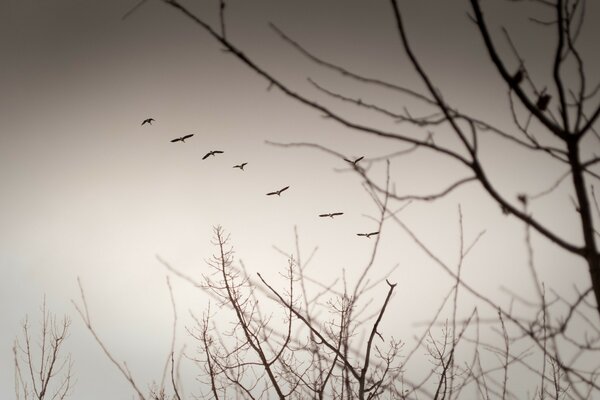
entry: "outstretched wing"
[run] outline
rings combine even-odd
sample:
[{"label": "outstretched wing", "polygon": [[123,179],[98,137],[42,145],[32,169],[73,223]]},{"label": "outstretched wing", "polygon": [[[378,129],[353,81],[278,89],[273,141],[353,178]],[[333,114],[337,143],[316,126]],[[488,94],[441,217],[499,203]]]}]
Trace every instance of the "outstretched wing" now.
[{"label": "outstretched wing", "polygon": [[352,161],[346,158],[344,158],[342,159],[348,162],[353,164],[355,162],[353,161]]},{"label": "outstretched wing", "polygon": [[354,164],[358,163],[360,161],[365,157],[363,156],[362,156],[358,158],[354,161]]},{"label": "outstretched wing", "polygon": [[329,214],[320,214],[319,217],[328,217],[331,215]]},{"label": "outstretched wing", "polygon": [[369,236],[375,235],[379,234],[379,231],[375,232],[372,232],[367,235]]},{"label": "outstretched wing", "polygon": [[223,151],[216,150],[216,151],[211,152],[214,154],[221,154],[225,152]]},{"label": "outstretched wing", "polygon": [[170,142],[174,143],[173,142],[181,141],[183,139],[181,138],[177,138],[176,139],[172,139]]},{"label": "outstretched wing", "polygon": [[184,136],[183,137],[182,139],[184,140],[189,138],[195,135],[193,134],[189,134]]},{"label": "outstretched wing", "polygon": [[289,189],[290,186],[287,186],[285,187],[281,189],[280,189],[279,193],[281,193],[286,190]]},{"label": "outstretched wing", "polygon": [[268,196],[275,195],[279,193],[276,191],[274,192],[270,192],[266,194]]},{"label": "outstretched wing", "polygon": [[202,160],[206,160],[205,159],[212,155],[212,152],[210,152],[206,154],[202,157]]},{"label": "outstretched wing", "polygon": [[368,235],[364,233],[358,233],[357,236],[363,236],[363,237]]},{"label": "outstretched wing", "polygon": [[345,214],[342,212],[338,212],[330,214],[332,216],[339,216]]}]

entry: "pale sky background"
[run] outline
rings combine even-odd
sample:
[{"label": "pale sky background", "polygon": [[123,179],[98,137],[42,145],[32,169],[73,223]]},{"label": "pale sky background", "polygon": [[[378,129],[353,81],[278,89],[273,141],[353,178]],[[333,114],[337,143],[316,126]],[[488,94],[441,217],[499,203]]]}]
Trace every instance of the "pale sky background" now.
[{"label": "pale sky background", "polygon": [[[119,360],[126,360],[143,387],[160,378],[170,342],[171,307],[165,282],[166,270],[156,261],[157,254],[185,273],[200,277],[212,252],[212,226],[222,225],[231,235],[237,259],[242,259],[251,272],[261,272],[278,285],[287,260],[272,247],[294,251],[293,228],[297,225],[305,255],[316,245],[320,249],[307,273],[329,283],[345,270],[351,283],[370,256],[372,242],[355,235],[376,227],[365,215],[376,216],[377,210],[356,176],[338,159],[313,149],[283,149],[265,145],[264,140],[316,142],[349,156],[379,157],[408,147],[348,130],[287,98],[227,53],[196,25],[160,2],[151,0],[123,22],[120,18],[136,1],[6,0],[0,2],[0,265],[0,398],[13,398],[12,343],[26,314],[37,323],[43,295],[53,313],[71,315],[72,327],[68,346],[75,363],[74,399],[131,399],[129,387],[87,332],[70,301],[78,298],[77,277],[81,277],[96,330]],[[422,112],[411,99],[393,92],[362,85],[313,65],[269,30],[270,21],[318,55],[360,73],[417,89],[424,89],[402,51],[388,2],[363,0],[327,1],[258,0],[227,2],[228,37],[258,63],[295,90],[315,98],[359,122],[399,132],[420,132],[320,95],[305,81],[308,76],[334,90],[400,111],[407,104],[416,115]],[[484,229],[488,230],[465,264],[465,277],[484,292],[506,304],[509,299],[498,290],[503,285],[527,296],[533,289],[526,266],[523,225],[507,216],[473,183],[435,203],[414,203],[400,215],[435,252],[454,267],[457,259],[458,203],[462,206],[467,242]],[[449,103],[466,112],[511,129],[505,86],[497,79],[474,26],[466,16],[468,1],[399,1],[414,49]],[[389,279],[400,284],[383,328],[384,334],[407,340],[417,333],[414,323],[428,320],[452,283],[392,221],[385,225],[374,280],[398,262],[400,266]],[[533,194],[549,187],[564,170],[540,156],[513,150],[502,141],[483,135],[482,152],[489,160],[486,164],[502,192],[511,198],[524,191]],[[482,1],[497,41],[502,43],[498,21],[509,28],[541,84],[552,74],[548,62],[552,49],[544,39],[554,33],[540,27],[523,30],[531,3]],[[392,161],[393,180],[399,193],[421,194],[436,191],[466,174],[457,164],[422,150]],[[536,264],[547,285],[571,297],[573,283],[583,287],[589,281],[584,264],[534,236]],[[532,209],[548,226],[572,240],[581,240],[570,200],[570,182],[564,182],[554,196],[537,201]],[[588,2],[588,20],[579,42],[590,71],[597,71],[598,4]],[[200,314],[209,300],[180,280],[173,279],[179,314],[185,316],[190,308]],[[193,10],[217,26],[217,1],[186,1]],[[318,213],[342,210],[346,215],[334,221],[317,218]],[[265,197],[266,192],[288,185],[292,187],[279,198]],[[226,153],[202,162],[203,154],[216,148]],[[168,142],[189,132],[196,135],[184,144]],[[157,119],[153,126],[139,126],[148,116]],[[244,173],[231,166],[248,161]],[[590,142],[590,153],[600,150],[597,142]],[[186,365],[187,376],[194,377],[194,366]],[[435,136],[442,139],[448,132],[440,129]],[[182,317],[179,340],[185,340]],[[374,165],[375,177],[383,163]],[[192,381],[186,393],[196,391]]]}]

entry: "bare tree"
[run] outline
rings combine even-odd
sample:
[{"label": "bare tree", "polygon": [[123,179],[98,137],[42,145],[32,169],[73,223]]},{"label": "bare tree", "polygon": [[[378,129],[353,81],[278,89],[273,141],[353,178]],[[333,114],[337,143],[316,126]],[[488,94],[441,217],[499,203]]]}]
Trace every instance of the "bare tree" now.
[{"label": "bare tree", "polygon": [[[202,28],[242,62],[288,96],[351,129],[426,149],[455,161],[470,171],[470,175],[456,180],[440,192],[424,196],[400,195],[394,192],[388,193],[395,200],[411,199],[430,200],[437,199],[470,182],[477,182],[501,208],[504,212],[517,218],[555,245],[585,260],[589,268],[591,286],[600,316],[600,257],[595,238],[600,234],[594,226],[593,211],[600,212],[587,179],[599,179],[600,175],[592,169],[600,164],[600,157],[585,151],[582,144],[588,137],[596,143],[600,138],[594,127],[600,113],[597,97],[599,85],[589,88],[584,61],[577,47],[577,41],[583,25],[586,0],[532,0],[544,11],[549,10],[554,14],[548,23],[532,17],[532,23],[555,27],[555,52],[549,57],[553,81],[542,84],[536,82],[535,71],[530,71],[525,58],[518,53],[507,30],[503,31],[513,50],[513,54],[501,56],[491,35],[479,0],[470,0],[471,10],[469,16],[476,26],[491,61],[506,84],[508,97],[514,118],[514,130],[506,131],[491,124],[459,111],[445,100],[413,49],[404,25],[398,0],[390,0],[390,23],[395,24],[402,48],[427,89],[424,94],[407,88],[360,75],[315,56],[273,24],[273,31],[317,64],[340,73],[351,79],[396,90],[433,108],[435,112],[424,117],[415,117],[407,110],[399,113],[337,93],[311,80],[314,86],[336,99],[351,102],[360,107],[389,116],[430,132],[440,126],[450,127],[456,140],[452,145],[436,144],[431,133],[422,138],[382,130],[374,126],[361,125],[323,105],[293,90],[245,54],[225,33],[225,13],[219,13],[221,32],[207,23],[208,19],[195,14],[177,0],[163,0],[166,4],[178,10]],[[580,244],[553,231],[525,207],[535,196],[524,193],[514,200],[506,198],[488,175],[480,154],[479,139],[485,132],[496,135],[519,147],[547,154],[550,159],[564,166],[567,172],[558,181],[570,177],[583,240]],[[366,170],[354,165],[367,183],[382,193],[385,189],[372,180]],[[557,98],[554,113],[549,105],[553,98]],[[576,72],[565,71],[570,67],[569,63],[574,63]],[[528,117],[526,123],[520,120],[523,113]],[[504,59],[512,59],[512,69]],[[334,151],[329,151],[342,159],[347,159]],[[534,127],[530,119],[535,119],[539,125]],[[537,131],[541,131],[542,138],[538,138]]]},{"label": "bare tree", "polygon": [[[411,348],[405,348],[404,343],[386,335],[380,328],[396,286],[386,279],[395,268],[384,272],[375,280],[370,269],[379,246],[375,240],[371,259],[365,266],[353,290],[344,279],[341,292],[337,281],[325,285],[305,273],[306,266],[313,260],[314,249],[306,262],[302,263],[299,239],[296,233],[296,255],[281,251],[288,260],[282,289],[259,274],[254,278],[248,274],[243,263],[235,263],[228,235],[219,226],[214,230],[217,253],[207,262],[212,270],[197,281],[161,260],[166,269],[214,298],[220,317],[215,320],[212,306],[204,311],[202,317],[191,316],[195,322],[187,331],[197,344],[196,352],[185,356],[199,368],[200,398],[239,399],[284,398],[380,399],[387,398],[412,399],[458,399],[474,388],[483,398],[520,399],[509,383],[510,370],[523,366],[532,376],[541,378],[541,385],[534,385],[535,398],[592,398],[597,393],[596,382],[599,373],[575,368],[560,360],[556,335],[551,334],[547,320],[550,307],[544,296],[538,320],[529,322],[508,311],[498,310],[496,320],[481,320],[476,305],[464,321],[457,317],[457,305],[460,289],[474,290],[461,280],[461,265],[482,234],[463,246],[462,214],[459,207],[460,262],[457,269],[455,281],[437,311]],[[91,323],[82,289],[82,306],[77,306],[84,321],[107,356],[123,374],[140,399],[183,399],[182,383],[175,372],[174,347],[172,343],[169,362],[173,393],[169,396],[165,385],[151,387],[149,395],[145,395],[125,363],[119,363],[102,342]],[[429,355],[432,369],[418,380],[410,376],[410,361],[419,350]],[[379,224],[390,218],[397,218],[400,211],[390,214],[385,204],[387,196],[380,200],[374,190],[367,187],[380,209]],[[497,326],[500,343],[480,340],[480,330],[488,326]],[[386,284],[388,288],[385,298],[372,292]],[[441,310],[450,306],[450,319],[441,317]],[[318,290],[311,296],[309,286],[316,286]],[[493,306],[493,302],[482,296],[480,300]],[[451,268],[438,258],[444,268]],[[596,351],[592,348],[580,351]]]},{"label": "bare tree", "polygon": [[[311,299],[306,298],[306,283],[301,264],[293,256],[289,256],[285,278],[287,289],[283,293],[258,274],[258,280],[249,277],[242,265],[236,269],[228,236],[218,226],[215,230],[215,245],[218,251],[209,262],[214,272],[204,277],[204,282],[195,282],[163,262],[168,269],[209,293],[217,302],[217,310],[228,309],[232,311],[234,321],[227,330],[213,323],[210,307],[201,318],[194,317],[196,327],[189,330],[190,335],[199,342],[198,357],[192,358],[203,371],[204,382],[213,398],[230,398],[234,394],[243,398],[260,398],[271,393],[280,398],[378,398],[380,389],[385,384],[393,384],[392,374],[399,369],[395,359],[402,345],[392,340],[385,351],[373,343],[377,336],[382,338],[378,328],[396,285],[388,282],[388,293],[376,314],[362,351],[352,351],[352,336],[364,322],[350,319],[358,298],[340,293],[326,303],[325,309],[332,316],[329,320],[321,321],[315,317],[322,295],[332,295],[330,287]],[[280,307],[282,323],[278,323],[275,312],[267,314],[259,302],[259,292]],[[378,363],[375,368],[369,368],[375,359]],[[298,286],[302,294],[297,294]]]},{"label": "bare tree", "polygon": [[[499,206],[503,213],[514,216],[525,225],[530,256],[529,265],[534,277],[538,298],[532,306],[536,310],[533,318],[525,321],[508,309],[500,308],[502,317],[509,320],[543,352],[564,373],[597,389],[595,367],[582,376],[573,363],[562,358],[557,341],[583,351],[596,351],[595,343],[600,340],[598,320],[600,316],[600,256],[596,241],[600,234],[594,224],[594,211],[600,217],[600,211],[591,182],[600,178],[598,167],[600,159],[594,151],[600,139],[595,127],[600,111],[598,96],[600,84],[589,85],[591,80],[577,42],[583,29],[586,4],[585,0],[532,0],[536,14],[529,17],[533,28],[546,29],[546,39],[554,42],[554,50],[548,57],[546,65],[551,69],[551,80],[546,82],[537,76],[544,76],[519,50],[508,29],[502,28],[503,37],[496,38],[492,35],[480,1],[471,0],[468,18],[483,41],[481,50],[487,54],[498,75],[505,82],[507,103],[513,117],[511,129],[502,128],[458,110],[444,96],[417,55],[404,24],[402,11],[398,1],[389,0],[389,23],[395,26],[401,49],[408,58],[425,87],[423,92],[355,73],[349,69],[320,58],[274,25],[272,30],[289,44],[318,65],[341,74],[348,79],[393,90],[430,108],[430,114],[416,118],[408,109],[398,112],[381,105],[345,95],[309,79],[316,89],[338,101],[349,102],[360,108],[389,117],[398,122],[411,124],[426,135],[399,133],[354,122],[351,116],[345,115],[289,87],[236,46],[231,28],[224,36],[225,29],[213,28],[206,17],[195,14],[177,0],[165,0],[166,4],[176,9],[203,29],[239,60],[284,94],[348,128],[379,138],[393,139],[400,144],[413,146],[388,157],[397,157],[415,149],[423,149],[455,162],[468,172],[467,176],[458,178],[439,191],[426,195],[400,194],[379,183],[366,166],[354,165],[354,169],[370,188],[394,201],[438,199],[467,184],[476,183]],[[566,171],[549,188],[540,193],[523,192],[514,198],[508,197],[490,176],[480,145],[485,135],[492,135],[517,148],[540,154]],[[569,301],[554,292],[550,302],[544,285],[537,277],[532,255],[531,232],[535,232],[550,243],[584,261],[589,270],[589,287],[576,291],[576,299]],[[565,180],[571,181],[570,190],[574,214],[581,232],[582,243],[549,226],[548,221],[536,215],[534,205],[536,200],[553,192]],[[427,250],[424,243],[422,248],[468,292],[493,308],[499,306],[462,280],[458,274]],[[590,331],[583,334],[569,329],[575,315],[583,316]],[[305,146],[317,148],[341,159],[348,159],[334,150],[313,143],[289,143],[282,146]],[[435,141],[435,130],[448,129],[453,136],[442,141]],[[496,42],[503,39],[508,43],[506,54],[501,53]],[[596,309],[596,316],[589,320],[588,306]],[[225,14],[219,13],[220,27],[226,26]],[[516,12],[521,12],[519,2],[512,2]],[[558,316],[553,315],[559,304],[563,307]],[[396,218],[398,225],[408,231],[408,227]]]},{"label": "bare tree", "polygon": [[[351,162],[352,171],[359,175],[378,210],[377,230],[372,232],[373,253],[352,287],[347,281],[325,284],[306,275],[298,244],[295,255],[286,252],[285,290],[261,277],[250,276],[242,264],[234,266],[232,250],[222,229],[215,229],[216,256],[209,263],[214,273],[199,282],[163,262],[168,270],[211,295],[220,309],[230,309],[233,323],[227,330],[215,323],[209,308],[189,331],[199,345],[193,360],[199,365],[205,387],[204,396],[215,398],[324,398],[347,399],[403,398],[453,399],[467,397],[467,390],[475,390],[479,398],[521,398],[509,384],[514,370],[524,370],[532,376],[530,398],[588,399],[600,396],[600,322],[600,255],[597,247],[599,208],[592,183],[600,178],[600,158],[595,153],[600,137],[595,128],[600,113],[598,84],[590,86],[591,78],[578,44],[585,16],[586,0],[530,0],[537,14],[529,16],[532,29],[552,30],[553,51],[547,59],[552,78],[544,82],[542,72],[520,53],[511,33],[504,27],[500,38],[494,36],[479,0],[470,0],[468,19],[480,37],[483,51],[506,88],[506,103],[512,117],[510,128],[500,127],[458,109],[441,92],[413,47],[398,0],[389,0],[389,22],[398,34],[399,48],[408,59],[425,88],[422,92],[361,74],[319,57],[273,24],[272,32],[313,62],[354,82],[393,91],[431,111],[418,117],[406,107],[401,110],[355,98],[309,78],[310,86],[331,99],[332,105],[325,105],[294,89],[252,59],[235,44],[235,30],[227,26],[225,1],[219,1],[218,28],[209,23],[209,16],[199,16],[177,0],[163,1],[202,28],[230,53],[282,93],[347,128],[398,143],[398,150],[387,155]],[[509,291],[510,306],[503,306],[466,280],[461,273],[464,260],[483,233],[467,243],[464,237],[462,209],[458,208],[459,265],[441,259],[398,215],[412,201],[435,201],[474,183],[505,213],[524,225],[528,267],[536,290],[534,300]],[[384,348],[376,341],[386,339],[378,328],[396,286],[385,279],[390,275],[372,276],[380,238],[389,222],[401,228],[434,264],[450,277],[453,283],[439,308],[409,350],[389,338]],[[543,191],[537,193],[526,188],[516,196],[507,193],[491,176],[482,143],[489,136],[542,157],[565,171]],[[388,161],[416,151],[425,151],[458,164],[466,174],[449,181],[444,188],[425,194],[396,192]],[[575,289],[570,299],[546,286],[537,273],[531,235],[536,235],[588,265],[589,286]],[[582,240],[577,240],[555,228],[536,213],[536,201],[557,192],[559,186],[568,181],[573,210]],[[362,124],[333,108],[340,101],[415,128],[411,134]],[[433,367],[418,380],[405,373],[415,353],[425,350]],[[342,161],[351,159],[346,155],[315,143],[272,143],[284,147],[308,147],[322,151]],[[477,300],[464,319],[458,312],[459,294]],[[384,159],[388,165],[384,181],[371,171],[371,166]],[[257,297],[264,296],[278,306],[279,314],[265,312]],[[388,284],[385,300],[367,293]],[[494,329],[496,342],[482,338],[481,329]],[[128,370],[113,360],[143,399]],[[308,296],[308,284],[322,289],[313,297]],[[81,316],[95,336],[86,308]],[[436,132],[450,133],[440,141]],[[521,7],[520,1],[511,1],[511,7]],[[496,44],[503,39],[507,47]]]},{"label": "bare tree", "polygon": [[72,362],[70,354],[64,355],[64,344],[69,332],[70,320],[66,317],[59,321],[47,308],[45,297],[41,309],[42,319],[38,333],[35,337],[27,316],[22,324],[22,336],[16,339],[13,347],[15,376],[15,384],[16,400],[27,400],[32,399],[41,400],[46,399],[53,400],[58,399],[62,400],[67,398],[73,389]]}]

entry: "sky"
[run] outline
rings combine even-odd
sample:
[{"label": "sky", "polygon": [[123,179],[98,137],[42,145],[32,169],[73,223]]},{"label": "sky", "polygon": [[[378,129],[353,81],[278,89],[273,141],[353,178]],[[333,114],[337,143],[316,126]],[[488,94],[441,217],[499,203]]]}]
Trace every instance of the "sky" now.
[{"label": "sky", "polygon": [[[319,249],[307,272],[325,283],[345,275],[352,281],[370,257],[373,242],[355,234],[374,230],[378,210],[355,173],[341,160],[315,148],[277,148],[264,142],[315,142],[349,157],[364,156],[375,178],[382,182],[385,163],[378,159],[409,146],[348,129],[285,96],[227,52],[200,28],[160,1],[150,0],[123,21],[122,17],[136,1],[7,0],[0,3],[0,180],[2,187],[0,202],[0,398],[13,398],[12,345],[26,314],[36,324],[44,295],[51,312],[72,318],[69,342],[77,379],[73,399],[131,399],[130,388],[98,347],[70,302],[79,299],[77,277],[82,283],[96,328],[118,359],[127,361],[144,386],[160,378],[169,347],[172,314],[165,269],[157,260],[157,255],[188,275],[200,277],[215,249],[211,242],[214,226],[221,226],[230,234],[237,260],[242,260],[251,273],[259,272],[281,285],[286,259],[274,247],[293,253],[295,226],[305,258],[315,246]],[[428,110],[404,95],[360,83],[312,63],[274,33],[271,22],[320,57],[359,73],[423,91],[424,87],[402,50],[389,3],[359,0],[329,1],[256,0],[227,2],[227,37],[261,66],[290,87],[363,124],[418,135],[424,132],[328,97],[309,84],[308,77],[332,90],[401,112],[407,106],[416,116]],[[401,213],[402,219],[439,256],[455,266],[458,252],[458,207],[460,203],[466,242],[486,232],[469,257],[464,273],[476,287],[505,303],[502,285],[518,293],[531,294],[522,223],[505,216],[477,184],[471,184],[436,202],[414,202]],[[444,97],[459,109],[513,130],[504,84],[500,81],[467,14],[468,1],[399,1],[413,48]],[[388,280],[401,283],[383,331],[409,341],[417,323],[429,320],[452,282],[396,224],[385,224],[373,279],[399,264]],[[514,200],[521,191],[534,194],[548,188],[564,170],[543,156],[515,149],[494,137],[481,138],[485,165],[503,193]],[[536,9],[532,2],[481,1],[509,65],[516,66],[499,28],[507,27],[541,83],[551,77],[549,30],[528,23],[527,16]],[[466,173],[457,163],[422,150],[391,160],[392,179],[398,193],[423,194],[438,191]],[[545,283],[566,295],[573,295],[572,285],[585,286],[587,275],[583,264],[534,235],[535,259]],[[534,211],[548,226],[574,241],[581,240],[570,199],[571,185],[566,181],[552,195],[536,201]],[[589,2],[580,44],[589,71],[598,71],[600,61],[594,41],[598,36],[598,5]],[[203,311],[209,298],[171,275],[179,315]],[[185,1],[185,5],[217,28],[218,1]],[[344,211],[343,219],[320,219],[318,213]],[[266,192],[290,186],[280,197],[266,197]],[[182,317],[178,339],[184,342],[186,317]],[[195,134],[183,144],[169,141],[186,134]],[[447,141],[449,131],[439,128],[435,137]],[[225,153],[202,160],[210,149]],[[141,126],[141,121],[152,116],[154,124]],[[247,161],[244,172],[231,167]],[[586,149],[593,154],[597,142]]]}]

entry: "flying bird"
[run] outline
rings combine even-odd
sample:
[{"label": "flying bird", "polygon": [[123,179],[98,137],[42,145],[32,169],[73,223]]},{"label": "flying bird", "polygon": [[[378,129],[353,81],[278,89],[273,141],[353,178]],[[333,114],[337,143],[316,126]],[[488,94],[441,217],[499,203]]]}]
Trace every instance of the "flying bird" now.
[{"label": "flying bird", "polygon": [[177,141],[185,142],[185,139],[187,139],[195,135],[193,134],[189,134],[182,137],[176,138],[171,140],[172,143],[179,142]]},{"label": "flying bird", "polygon": [[281,189],[276,191],[270,192],[266,194],[267,196],[276,195],[280,196],[282,192],[288,189],[289,189],[290,186],[287,186]]},{"label": "flying bird", "polygon": [[358,162],[362,160],[365,157],[363,156],[362,156],[358,158],[353,161],[348,159],[344,158],[344,160],[356,166]]},{"label": "flying bird", "polygon": [[203,156],[202,161],[210,156],[214,156],[216,154],[220,154],[224,153],[223,151],[215,150],[208,152],[207,154]]},{"label": "flying bird", "polygon": [[332,218],[336,216],[339,216],[345,214],[342,212],[337,212],[333,213],[330,213],[320,214],[319,217],[328,217]]},{"label": "flying bird", "polygon": [[243,163],[238,165],[234,165],[233,168],[238,168],[243,171],[244,170],[244,166],[247,165],[247,162],[245,162]]},{"label": "flying bird", "polygon": [[537,108],[541,111],[545,111],[552,97],[548,94],[544,93],[539,96],[539,97],[536,104]]},{"label": "flying bird", "polygon": [[374,235],[380,234],[379,233],[379,231],[375,232],[365,233],[358,233],[357,236],[361,236],[369,238]]},{"label": "flying bird", "polygon": [[142,126],[147,123],[148,124],[152,125],[152,122],[156,120],[152,118],[148,118],[144,120],[141,124]]}]

